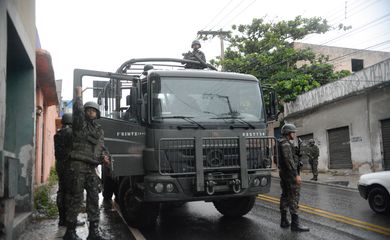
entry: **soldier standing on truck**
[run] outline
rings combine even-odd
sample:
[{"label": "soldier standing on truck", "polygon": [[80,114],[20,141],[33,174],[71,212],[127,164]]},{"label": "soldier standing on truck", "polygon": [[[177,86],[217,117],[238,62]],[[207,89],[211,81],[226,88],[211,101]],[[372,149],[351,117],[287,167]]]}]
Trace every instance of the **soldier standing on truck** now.
[{"label": "soldier standing on truck", "polygon": [[281,128],[282,138],[278,140],[280,156],[279,163],[279,169],[280,183],[282,191],[280,200],[281,222],[280,227],[285,228],[290,227],[290,223],[287,218],[287,210],[289,209],[291,216],[291,231],[299,231],[297,232],[309,231],[309,228],[302,226],[299,222],[298,213],[298,208],[300,192],[301,178],[299,174],[299,160],[295,150],[295,147],[291,141],[295,138],[296,129],[295,125],[291,124],[286,124]]},{"label": "soldier standing on truck", "polygon": [[318,164],[319,150],[315,143],[314,139],[310,139],[309,141],[309,145],[307,148],[307,155],[309,159],[309,163],[310,163],[313,175],[313,177],[311,180],[317,181],[318,179]]},{"label": "soldier standing on truck", "polygon": [[97,240],[106,239],[101,236],[98,228],[99,222],[99,187],[101,183],[96,171],[96,167],[100,164],[109,164],[109,157],[103,150],[104,133],[102,128],[95,120],[100,118],[100,112],[98,104],[94,102],[88,102],[82,105],[82,87],[76,87],[76,100],[73,106],[73,144],[69,162],[69,180],[67,192],[70,200],[66,215],[67,223],[67,231],[62,239],[80,240],[75,231],[76,226],[77,216],[80,211],[83,198],[84,188],[87,193],[87,210],[89,225],[89,231],[88,240],[99,239]]},{"label": "soldier standing on truck", "polygon": [[205,59],[205,54],[201,51],[199,50],[201,47],[199,40],[194,40],[191,45],[191,47],[193,50],[192,52],[188,52],[184,54],[183,53],[184,59],[198,61],[203,61],[203,64],[196,64],[188,63],[186,64],[186,68],[197,69],[201,69],[205,68],[206,58]]}]

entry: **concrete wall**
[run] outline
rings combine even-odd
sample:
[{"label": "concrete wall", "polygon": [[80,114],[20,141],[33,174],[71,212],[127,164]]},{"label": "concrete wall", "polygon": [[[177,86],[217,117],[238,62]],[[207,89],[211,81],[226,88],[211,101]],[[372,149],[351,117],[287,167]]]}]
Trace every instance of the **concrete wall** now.
[{"label": "concrete wall", "polygon": [[[351,59],[364,59],[364,68],[367,68],[377,63],[390,58],[390,52],[376,51],[356,49],[345,48],[319,45],[302,43],[296,42],[293,46],[298,49],[302,49],[309,48],[313,50],[317,55],[321,54],[329,56],[329,60],[331,60],[329,63],[334,65],[334,71],[348,70],[352,72]],[[305,64],[302,61],[299,65]]]},{"label": "concrete wall", "polygon": [[342,127],[348,126],[350,133],[351,158],[354,171],[362,173],[383,169],[383,155],[381,129],[380,120],[382,120],[390,118],[390,60],[387,60],[339,81],[326,85],[299,96],[296,101],[285,104],[285,120],[296,124],[298,128],[298,135],[303,135],[313,133],[315,139],[319,146],[320,151],[319,164],[319,170],[329,170],[329,159],[328,136],[327,130]]},{"label": "concrete wall", "polygon": [[33,198],[32,194],[35,156],[35,44],[35,1],[13,0],[0,0],[0,7],[0,177],[0,239],[16,239],[19,226],[23,225],[24,219],[27,219],[28,213],[32,208]]},{"label": "concrete wall", "polygon": [[361,71],[357,72],[350,76],[322,86],[300,95],[299,95],[295,101],[287,103],[284,106],[285,116],[295,114],[324,105],[349,96],[358,94],[368,88],[378,86],[386,82],[390,81],[390,59],[388,59]]}]

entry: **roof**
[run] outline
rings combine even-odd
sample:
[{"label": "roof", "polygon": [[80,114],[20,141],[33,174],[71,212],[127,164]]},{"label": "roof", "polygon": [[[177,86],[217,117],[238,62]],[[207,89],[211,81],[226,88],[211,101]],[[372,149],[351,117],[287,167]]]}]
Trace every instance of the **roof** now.
[{"label": "roof", "polygon": [[285,117],[289,117],[308,111],[326,104],[332,103],[348,97],[357,95],[373,88],[378,88],[386,85],[390,85],[390,58],[370,67],[364,69],[349,76],[335,81],[314,89],[298,96],[296,100],[284,104],[284,113]]},{"label": "roof", "polygon": [[191,78],[189,77],[198,78],[211,78],[226,79],[239,80],[258,81],[258,79],[252,75],[236,73],[228,72],[224,72],[205,70],[201,70],[187,69],[185,70],[152,70],[148,73],[151,74],[158,74],[159,76],[170,77],[180,77]]}]

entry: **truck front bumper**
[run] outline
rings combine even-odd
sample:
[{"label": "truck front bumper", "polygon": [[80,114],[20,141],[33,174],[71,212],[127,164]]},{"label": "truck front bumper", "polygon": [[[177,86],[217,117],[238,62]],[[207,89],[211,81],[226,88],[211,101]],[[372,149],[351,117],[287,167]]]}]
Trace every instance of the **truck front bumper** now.
[{"label": "truck front bumper", "polygon": [[184,177],[182,176],[178,177],[155,175],[147,175],[144,179],[145,187],[144,202],[167,202],[182,201],[186,202],[191,201],[213,201],[219,199],[229,198],[234,197],[253,196],[255,195],[269,192],[270,188],[271,176],[270,171],[261,171],[263,172],[248,173],[248,181],[249,185],[248,188],[242,188],[240,182],[235,179],[232,180],[214,181],[206,177],[205,187],[203,191],[197,191],[196,184],[196,178],[193,176]]}]

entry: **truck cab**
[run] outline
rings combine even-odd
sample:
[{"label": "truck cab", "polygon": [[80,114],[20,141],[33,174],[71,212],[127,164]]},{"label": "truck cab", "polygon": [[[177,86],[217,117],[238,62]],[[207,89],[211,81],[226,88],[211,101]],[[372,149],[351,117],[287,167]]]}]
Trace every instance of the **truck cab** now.
[{"label": "truck cab", "polygon": [[[82,86],[94,94],[83,94],[84,101],[96,100],[101,107],[101,118],[99,122],[103,127],[105,135],[105,146],[111,156],[111,166],[103,168],[103,196],[108,200],[114,194],[122,214],[130,225],[141,226],[153,224],[158,216],[161,204],[178,203],[193,201],[211,201],[221,214],[232,217],[238,217],[246,214],[252,209],[257,195],[269,192],[271,180],[271,166],[276,157],[274,137],[266,136],[266,114],[261,87],[257,78],[251,75],[216,71],[211,68],[201,70],[185,69],[185,64],[192,60],[172,59],[133,59],[126,62],[114,73],[75,69],[75,86]],[[153,68],[143,72],[144,64],[152,64]],[[85,83],[89,80],[100,83]]]}]

